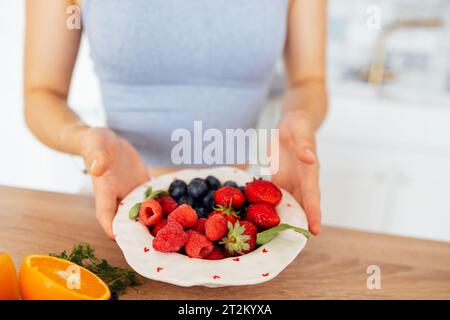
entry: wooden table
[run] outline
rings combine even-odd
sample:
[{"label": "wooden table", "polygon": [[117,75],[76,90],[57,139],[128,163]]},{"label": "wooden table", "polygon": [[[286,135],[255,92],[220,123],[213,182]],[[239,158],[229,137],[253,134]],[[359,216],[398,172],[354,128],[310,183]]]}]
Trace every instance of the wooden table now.
[{"label": "wooden table", "polygon": [[[129,289],[122,299],[323,299],[382,299],[386,298],[405,299],[424,299],[439,298],[450,299],[450,243],[445,243],[349,230],[340,228],[324,227],[321,236],[310,241],[300,256],[276,278],[266,283],[254,286],[232,287],[211,289],[202,287],[184,288],[145,279],[144,284],[136,288]],[[51,193],[5,187],[0,187],[0,248],[10,253],[18,268],[25,254],[58,252],[70,248],[76,243],[83,241],[90,243],[96,250],[97,254],[115,265],[127,266],[122,253],[115,243],[107,239],[95,221],[93,200],[89,197]],[[381,289],[368,290],[366,283],[368,276],[366,272],[369,265],[378,265],[381,269]]]}]

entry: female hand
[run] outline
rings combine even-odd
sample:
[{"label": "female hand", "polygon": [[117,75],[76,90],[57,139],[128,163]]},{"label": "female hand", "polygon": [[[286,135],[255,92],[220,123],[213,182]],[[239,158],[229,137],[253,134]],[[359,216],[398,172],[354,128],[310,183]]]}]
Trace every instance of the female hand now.
[{"label": "female hand", "polygon": [[310,121],[298,113],[295,112],[285,113],[279,124],[280,146],[280,160],[279,171],[273,177],[273,181],[291,193],[304,209],[308,220],[310,232],[315,235],[320,234],[321,222],[320,195],[319,184],[319,163],[316,155],[315,132]]},{"label": "female hand", "polygon": [[101,226],[110,238],[114,239],[112,228],[112,222],[117,210],[118,203],[131,191],[139,185],[150,179],[148,170],[133,146],[124,139],[117,136],[113,131],[103,128],[91,128],[83,135],[81,153],[92,179],[95,196],[96,210],[96,217]]}]

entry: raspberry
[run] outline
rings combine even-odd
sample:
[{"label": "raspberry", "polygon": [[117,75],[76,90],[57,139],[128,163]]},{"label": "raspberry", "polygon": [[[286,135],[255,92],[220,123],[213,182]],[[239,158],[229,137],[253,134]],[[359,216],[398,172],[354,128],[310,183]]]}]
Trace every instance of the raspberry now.
[{"label": "raspberry", "polygon": [[188,256],[194,258],[200,258],[200,259],[205,257],[212,252],[214,247],[212,242],[205,236],[198,233],[199,232],[191,231],[190,236],[185,245],[185,249]]},{"label": "raspberry", "polygon": [[193,227],[197,224],[198,218],[196,213],[194,209],[190,206],[186,204],[183,204],[176,208],[168,217],[168,221],[175,221],[179,223],[184,229],[187,229]]},{"label": "raspberry", "polygon": [[205,234],[205,224],[207,220],[206,218],[200,218],[197,223],[192,229],[193,230],[201,234]]},{"label": "raspberry", "polygon": [[152,243],[155,250],[162,252],[176,252],[180,250],[187,241],[188,235],[184,231],[182,227],[179,223],[172,221],[168,221],[168,223],[161,229],[158,232]]},{"label": "raspberry", "polygon": [[219,245],[215,244],[213,249],[205,258],[205,259],[212,260],[220,260],[225,258],[226,257],[223,250]]},{"label": "raspberry", "polygon": [[149,226],[157,224],[162,218],[162,209],[160,203],[153,199],[148,199],[141,204],[139,211],[139,219],[144,225]]},{"label": "raspberry", "polygon": [[155,237],[160,230],[167,225],[168,221],[166,219],[162,219],[156,225],[155,224],[151,230],[151,234]]},{"label": "raspberry", "polygon": [[212,214],[207,220],[205,224],[205,234],[208,239],[212,241],[216,241],[219,240],[226,235],[228,231],[227,222],[228,221],[225,215],[221,214]]},{"label": "raspberry", "polygon": [[164,216],[167,216],[178,207],[177,202],[170,196],[162,196],[156,199],[160,204],[161,205]]}]

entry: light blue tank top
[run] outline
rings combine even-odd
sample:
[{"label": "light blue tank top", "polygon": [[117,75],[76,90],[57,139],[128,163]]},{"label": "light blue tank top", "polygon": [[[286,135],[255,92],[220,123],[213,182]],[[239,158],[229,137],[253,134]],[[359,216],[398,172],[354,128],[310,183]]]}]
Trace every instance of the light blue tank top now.
[{"label": "light blue tank top", "polygon": [[146,164],[154,166],[172,166],[171,151],[176,142],[171,142],[171,133],[178,128],[185,128],[192,131],[194,120],[203,120],[203,129],[214,128],[221,130],[239,128],[246,129],[255,127],[258,116],[266,100],[275,64],[281,56],[285,44],[288,6],[288,0],[84,0],[83,27],[89,41],[96,72],[99,77],[104,108],[108,126],[132,143],[141,154]]}]

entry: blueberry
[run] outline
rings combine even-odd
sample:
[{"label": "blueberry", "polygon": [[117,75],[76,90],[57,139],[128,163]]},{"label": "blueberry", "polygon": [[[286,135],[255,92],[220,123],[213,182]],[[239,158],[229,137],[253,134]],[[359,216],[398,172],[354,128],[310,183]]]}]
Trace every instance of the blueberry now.
[{"label": "blueberry", "polygon": [[225,184],[222,185],[230,187],[238,188],[238,186],[236,182],[230,180],[223,183]]},{"label": "blueberry", "polygon": [[178,205],[187,204],[192,207],[194,204],[194,199],[192,197],[185,195],[179,198],[177,203]]},{"label": "blueberry", "polygon": [[245,186],[239,186],[238,188],[241,192],[241,193],[245,195]]},{"label": "blueberry", "polygon": [[201,206],[206,209],[212,209],[212,208],[214,205],[214,191],[210,190],[201,200]]},{"label": "blueberry", "polygon": [[211,176],[206,177],[205,181],[208,185],[211,190],[217,190],[221,185],[220,181],[215,177],[210,175]]},{"label": "blueberry", "polygon": [[196,207],[195,210],[199,219],[202,218],[206,218],[209,213],[208,210],[202,207]]},{"label": "blueberry", "polygon": [[172,182],[169,187],[169,193],[174,199],[178,199],[183,196],[187,194],[187,185],[184,181],[177,179]]},{"label": "blueberry", "polygon": [[187,191],[188,195],[195,199],[198,199],[202,197],[208,190],[208,186],[204,180],[197,178],[192,180],[189,184],[187,188]]}]

